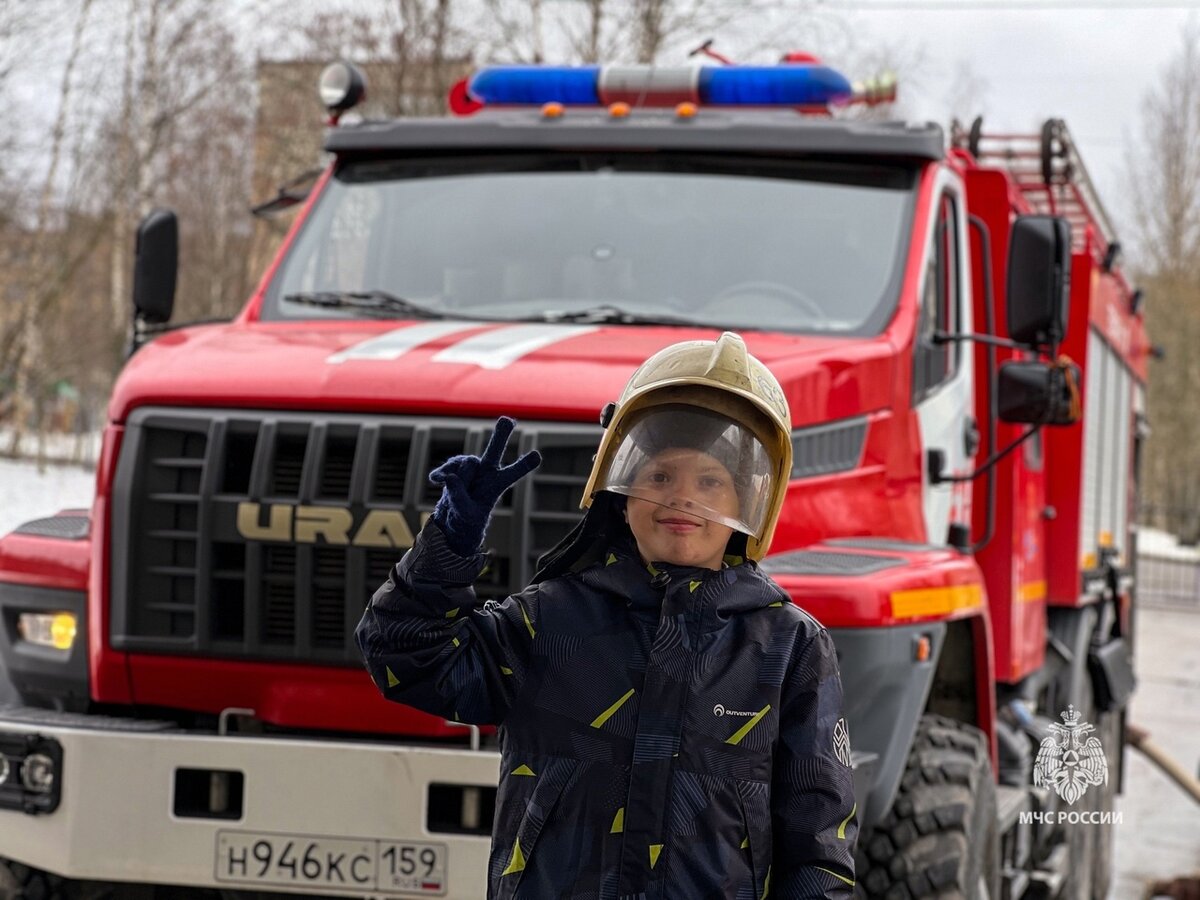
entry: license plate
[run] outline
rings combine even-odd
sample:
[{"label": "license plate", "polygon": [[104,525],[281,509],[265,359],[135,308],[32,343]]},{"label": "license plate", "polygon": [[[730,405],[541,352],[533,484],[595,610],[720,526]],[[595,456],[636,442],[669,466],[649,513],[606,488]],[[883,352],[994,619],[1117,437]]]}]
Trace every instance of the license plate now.
[{"label": "license plate", "polygon": [[446,845],[375,839],[350,839],[291,834],[221,831],[217,835],[215,853],[215,876],[218,881],[248,884],[267,884],[317,890],[343,889],[394,892],[423,896],[440,896],[446,893]]}]

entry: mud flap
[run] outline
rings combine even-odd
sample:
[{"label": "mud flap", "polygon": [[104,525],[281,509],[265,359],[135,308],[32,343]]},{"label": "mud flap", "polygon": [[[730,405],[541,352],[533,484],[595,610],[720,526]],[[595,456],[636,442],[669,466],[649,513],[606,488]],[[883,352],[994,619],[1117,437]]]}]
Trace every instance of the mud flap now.
[{"label": "mud flap", "polygon": [[1116,637],[1102,645],[1090,647],[1088,658],[1088,666],[1092,681],[1096,707],[1100,711],[1106,712],[1123,708],[1128,702],[1134,690],[1136,683],[1131,650],[1125,637]]}]

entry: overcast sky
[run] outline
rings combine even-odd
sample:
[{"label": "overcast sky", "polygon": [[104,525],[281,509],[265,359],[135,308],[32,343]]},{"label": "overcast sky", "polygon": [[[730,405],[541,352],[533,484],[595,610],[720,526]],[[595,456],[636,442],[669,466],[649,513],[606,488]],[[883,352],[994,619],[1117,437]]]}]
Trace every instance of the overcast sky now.
[{"label": "overcast sky", "polygon": [[906,109],[922,118],[940,118],[963,62],[985,84],[982,93],[985,131],[1035,131],[1047,117],[1064,118],[1104,201],[1122,231],[1128,231],[1129,206],[1126,202],[1125,146],[1140,130],[1142,102],[1171,56],[1181,48],[1183,28],[1200,17],[1200,4],[1156,4],[1155,8],[1119,9],[1109,2],[1038,4],[1052,9],[999,9],[995,6],[1019,6],[1018,0],[1007,4],[912,2],[861,0],[852,16],[854,25],[879,43],[924,45],[926,63],[916,90],[904,91]]}]

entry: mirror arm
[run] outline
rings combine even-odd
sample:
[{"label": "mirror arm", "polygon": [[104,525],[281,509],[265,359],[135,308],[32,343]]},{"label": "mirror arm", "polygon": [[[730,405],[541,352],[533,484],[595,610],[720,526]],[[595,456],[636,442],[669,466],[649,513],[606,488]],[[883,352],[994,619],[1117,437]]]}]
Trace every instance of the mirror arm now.
[{"label": "mirror arm", "polygon": [[1017,350],[1037,350],[1032,346],[1018,343],[1010,339],[997,337],[992,335],[975,333],[971,334],[959,334],[939,331],[935,331],[932,336],[934,344],[941,344],[955,342],[973,341],[993,346]]},{"label": "mirror arm", "polygon": [[934,484],[969,482],[987,472],[1006,457],[1010,453],[1044,426],[1038,423],[1024,432],[1015,440],[1006,447],[991,456],[979,467],[975,471],[962,475],[943,475],[939,472],[930,472],[931,480]]}]

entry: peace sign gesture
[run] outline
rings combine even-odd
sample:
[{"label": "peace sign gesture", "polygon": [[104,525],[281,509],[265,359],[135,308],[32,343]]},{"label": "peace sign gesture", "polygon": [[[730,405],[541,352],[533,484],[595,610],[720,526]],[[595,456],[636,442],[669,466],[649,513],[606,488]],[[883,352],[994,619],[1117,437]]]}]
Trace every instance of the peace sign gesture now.
[{"label": "peace sign gesture", "polygon": [[430,483],[442,486],[443,492],[431,516],[445,534],[450,548],[464,556],[474,554],[482,542],[490,514],[501,495],[523,477],[541,464],[541,456],[536,450],[528,452],[510,465],[502,467],[501,460],[515,424],[512,418],[503,416],[498,419],[494,430],[481,456],[459,455],[452,457],[429,474]]}]

